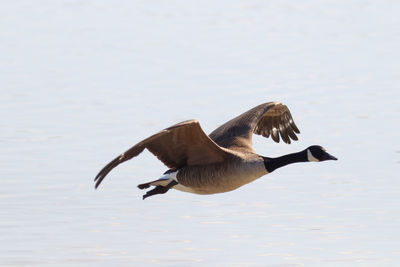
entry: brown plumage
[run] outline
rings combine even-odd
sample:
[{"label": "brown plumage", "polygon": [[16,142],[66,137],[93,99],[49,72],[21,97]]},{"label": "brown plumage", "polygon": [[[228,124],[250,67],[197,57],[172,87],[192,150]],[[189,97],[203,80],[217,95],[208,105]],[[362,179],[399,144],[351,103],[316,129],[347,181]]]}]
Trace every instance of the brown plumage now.
[{"label": "brown plumage", "polygon": [[[268,168],[275,169],[279,162],[268,165],[270,158],[265,158],[256,154],[252,146],[252,133],[267,137],[271,136],[274,141],[279,142],[281,138],[285,143],[290,144],[292,140],[297,140],[298,129],[294,122],[289,110],[286,105],[276,102],[269,102],[255,107],[220,126],[208,136],[202,130],[197,120],[190,120],[179,123],[163,130],[141,141],[117,157],[103,168],[95,178],[97,188],[109,172],[121,163],[139,155],[145,148],[152,153],[170,169],[164,176],[155,181],[139,185],[141,189],[156,185],[156,188],[148,192],[144,197],[156,194],[164,193],[171,188],[201,194],[209,194],[229,191],[252,181],[269,172]],[[303,161],[303,154],[300,159],[295,162]]]},{"label": "brown plumage", "polygon": [[140,154],[146,148],[168,167],[172,169],[178,169],[187,165],[201,165],[220,162],[224,161],[227,153],[223,150],[204,133],[197,120],[187,120],[167,128],[145,139],[117,157],[103,168],[98,174],[95,179],[96,183],[96,189],[108,173],[119,164],[132,158]]},{"label": "brown plumage", "polygon": [[271,136],[275,142],[279,143],[280,140],[279,135],[285,143],[290,144],[291,140],[298,140],[298,139],[295,133],[300,133],[292,118],[289,110],[286,105],[276,102],[269,102],[255,107],[220,126],[209,135],[217,144],[223,147],[235,150],[242,150],[253,151],[252,144],[252,135],[253,133],[267,137]]}]

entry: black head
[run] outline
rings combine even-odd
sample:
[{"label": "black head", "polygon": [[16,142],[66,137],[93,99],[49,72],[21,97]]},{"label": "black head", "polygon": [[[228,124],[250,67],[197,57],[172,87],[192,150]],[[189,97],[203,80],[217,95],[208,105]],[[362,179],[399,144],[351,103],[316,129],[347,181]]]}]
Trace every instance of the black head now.
[{"label": "black head", "polygon": [[326,149],[318,145],[314,145],[312,146],[311,146],[306,149],[308,162],[309,161],[317,161],[333,160],[337,160],[337,158],[333,156],[326,152]]}]

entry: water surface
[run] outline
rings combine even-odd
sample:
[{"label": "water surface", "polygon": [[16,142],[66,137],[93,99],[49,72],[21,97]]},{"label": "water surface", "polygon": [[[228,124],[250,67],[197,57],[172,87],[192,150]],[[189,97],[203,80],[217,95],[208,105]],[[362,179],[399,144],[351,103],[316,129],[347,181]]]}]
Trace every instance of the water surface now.
[{"label": "water surface", "polygon": [[[192,2],[170,1],[76,1],[3,1],[1,10],[0,73],[0,147],[1,184],[0,191],[0,266],[318,266],[397,266],[400,259],[400,222],[399,181],[400,147],[398,142],[400,119],[399,87],[400,5],[395,1],[296,1],[265,2],[261,1],[206,1]],[[174,191],[142,201],[136,185],[159,177],[166,168],[148,152],[114,170],[98,190],[94,192],[92,179],[107,162],[140,140],[169,125],[186,119],[197,118],[206,133],[251,107],[267,101],[281,101],[288,105],[301,132],[299,141],[289,146],[258,137],[254,141],[255,150],[264,156],[275,156],[300,150],[312,144],[324,145],[340,161],[291,165],[230,193],[207,196],[193,195]]]}]

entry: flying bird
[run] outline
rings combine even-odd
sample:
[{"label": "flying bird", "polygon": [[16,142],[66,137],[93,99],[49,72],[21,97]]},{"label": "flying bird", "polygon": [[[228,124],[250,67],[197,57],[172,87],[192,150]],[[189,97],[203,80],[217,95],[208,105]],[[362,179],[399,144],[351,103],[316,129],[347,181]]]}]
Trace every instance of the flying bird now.
[{"label": "flying bird", "polygon": [[300,133],[287,106],[278,102],[269,102],[257,106],[238,116],[220,126],[209,135],[205,134],[197,120],[189,120],[181,122],[165,129],[141,141],[117,157],[105,166],[97,175],[94,180],[96,189],[110,171],[121,163],[139,155],[146,148],[169,168],[159,179],[138,185],[140,189],[155,187],[143,195],[143,199],[158,194],[163,194],[172,189],[198,194],[213,194],[231,191],[255,180],[260,177],[288,164],[300,162],[316,162],[328,160],[337,160],[337,158],[327,153],[323,147],[318,145],[311,146],[302,151],[273,158],[259,155],[253,150],[252,141],[252,133],[266,137],[278,143],[282,141],[288,144],[299,139],[296,134]]}]

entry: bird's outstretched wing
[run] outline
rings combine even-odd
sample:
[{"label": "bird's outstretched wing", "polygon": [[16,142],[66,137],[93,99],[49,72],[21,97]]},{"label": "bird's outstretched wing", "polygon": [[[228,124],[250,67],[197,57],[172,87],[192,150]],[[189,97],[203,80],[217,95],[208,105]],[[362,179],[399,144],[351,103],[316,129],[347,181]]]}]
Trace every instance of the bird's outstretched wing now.
[{"label": "bird's outstretched wing", "polygon": [[169,168],[176,169],[186,165],[201,165],[220,162],[224,160],[228,153],[205,134],[201,128],[198,120],[189,120],[177,124],[163,130],[145,139],[117,157],[109,163],[99,172],[95,178],[96,183],[95,186],[96,189],[108,173],[119,164],[132,158],[140,154],[146,148],[152,153]]},{"label": "bird's outstretched wing", "polygon": [[252,135],[253,133],[267,137],[271,136],[275,142],[279,142],[281,138],[286,143],[290,144],[291,140],[298,140],[296,133],[301,133],[294,122],[290,112],[286,105],[278,102],[268,102],[255,107],[227,122],[212,132],[209,136],[213,140],[219,145],[228,149],[253,151],[252,144]]}]

